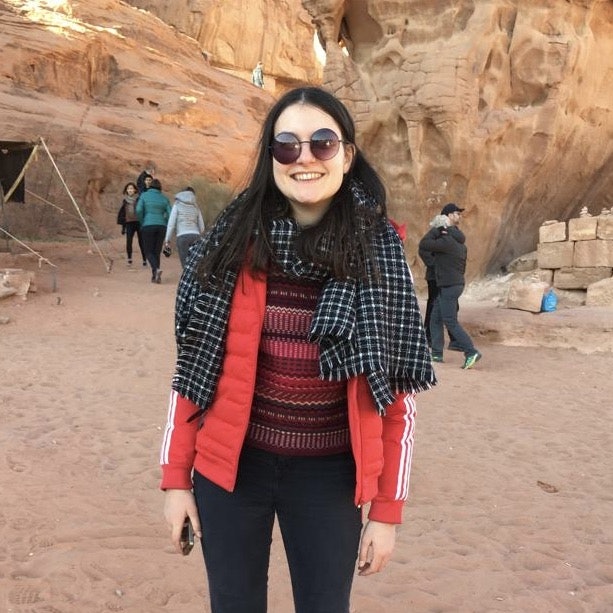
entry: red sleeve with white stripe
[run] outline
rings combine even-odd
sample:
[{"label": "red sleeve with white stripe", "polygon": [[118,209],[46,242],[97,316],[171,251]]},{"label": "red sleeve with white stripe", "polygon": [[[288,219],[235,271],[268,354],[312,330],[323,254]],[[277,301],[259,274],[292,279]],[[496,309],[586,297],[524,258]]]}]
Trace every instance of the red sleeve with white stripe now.
[{"label": "red sleeve with white stripe", "polygon": [[402,394],[397,396],[396,401],[386,409],[386,414],[382,419],[382,434],[383,444],[384,466],[378,482],[378,493],[371,503],[368,516],[371,520],[389,523],[401,523],[403,503],[408,498],[409,482],[414,439],[416,406],[415,399],[415,394]]},{"label": "red sleeve with white stripe", "polygon": [[200,410],[198,406],[180,395],[176,391],[172,390],[170,395],[167,421],[162,442],[160,457],[160,462],[162,469],[162,480],[159,489],[192,489],[192,471],[195,454],[195,444],[199,420],[192,417]]}]

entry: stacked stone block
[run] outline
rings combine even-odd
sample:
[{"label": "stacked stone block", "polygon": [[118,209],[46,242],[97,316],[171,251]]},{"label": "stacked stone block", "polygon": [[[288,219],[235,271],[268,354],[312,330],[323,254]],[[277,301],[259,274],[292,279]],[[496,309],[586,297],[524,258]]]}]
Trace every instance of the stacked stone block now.
[{"label": "stacked stone block", "polygon": [[584,210],[582,216],[563,222],[555,221],[545,222],[539,229],[539,243],[537,247],[538,269],[552,271],[552,287],[567,290],[584,290],[586,294],[586,304],[594,306],[599,305],[613,306],[613,212],[605,210],[598,216],[590,216]]}]

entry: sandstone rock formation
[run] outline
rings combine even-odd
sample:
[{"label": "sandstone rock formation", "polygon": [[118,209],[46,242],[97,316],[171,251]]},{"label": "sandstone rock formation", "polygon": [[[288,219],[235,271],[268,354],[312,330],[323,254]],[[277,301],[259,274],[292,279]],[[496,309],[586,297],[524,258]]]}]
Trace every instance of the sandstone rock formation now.
[{"label": "sandstone rock formation", "polygon": [[[613,204],[613,4],[608,0],[306,0],[285,1],[160,0],[155,2],[108,0],[6,0],[0,4],[0,104],[4,141],[32,141],[43,135],[77,201],[100,229],[113,231],[118,196],[125,182],[134,179],[147,159],[153,159],[168,193],[198,176],[234,188],[241,183],[250,164],[261,120],[275,96],[250,85],[246,73],[260,57],[281,89],[295,82],[320,82],[305,10],[311,15],[328,54],[323,82],[351,106],[358,123],[359,141],[389,186],[391,215],[408,226],[407,255],[421,277],[416,245],[431,219],[448,200],[467,208],[462,224],[469,246],[469,278],[496,271],[517,256],[536,249],[539,226],[547,219],[571,219],[584,206],[594,215]],[[29,189],[70,211],[63,187],[51,179],[52,171],[33,167],[28,174]],[[49,228],[49,217],[41,213],[35,222]],[[76,218],[73,231],[83,231]]]},{"label": "sandstone rock formation", "polygon": [[259,60],[263,61],[265,73],[265,85],[268,89],[272,80],[279,87],[308,83],[317,83],[321,81],[322,67],[316,59],[313,46],[313,29],[310,16],[302,6],[300,0],[288,0],[282,3],[271,0],[237,0],[230,2],[223,0],[193,0],[189,2],[180,2],[176,0],[129,0],[129,4],[149,11],[198,42],[212,65],[249,77],[252,69]]},{"label": "sandstone rock formation", "polygon": [[549,218],[568,219],[586,205],[595,213],[613,202],[613,2],[602,0],[412,0],[384,1],[302,0],[315,22],[328,54],[323,82],[349,103],[357,117],[361,143],[389,186],[392,215],[408,225],[407,252],[414,257],[418,240],[443,203],[454,201],[467,208],[462,220],[469,244],[469,274],[497,271],[516,256],[535,249],[540,224]]},{"label": "sandstone rock formation", "polygon": [[[66,182],[87,216],[103,231],[114,230],[115,215],[123,185],[137,176],[147,159],[154,160],[165,191],[171,192],[198,177],[234,188],[241,183],[252,158],[263,116],[274,99],[270,94],[206,64],[198,43],[150,14],[116,0],[69,2],[29,2],[10,0],[0,4],[2,59],[0,66],[0,108],[2,112],[2,141],[34,141],[43,136]],[[75,212],[45,155],[27,171],[27,189],[69,212]],[[76,233],[82,231],[82,225],[65,214],[63,232],[68,224]],[[40,213],[41,227],[48,223],[49,210]]]}]

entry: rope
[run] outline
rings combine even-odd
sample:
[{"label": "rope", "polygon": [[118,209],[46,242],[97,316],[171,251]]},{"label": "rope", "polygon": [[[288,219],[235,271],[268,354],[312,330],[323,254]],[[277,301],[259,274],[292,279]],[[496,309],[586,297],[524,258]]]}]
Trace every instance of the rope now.
[{"label": "rope", "polygon": [[2,232],[10,238],[18,243],[29,251],[34,254],[38,257],[38,264],[41,269],[43,261],[49,265],[54,268],[58,267],[50,261],[39,253],[30,248],[29,246],[21,241],[6,230],[0,226],[0,231]]}]

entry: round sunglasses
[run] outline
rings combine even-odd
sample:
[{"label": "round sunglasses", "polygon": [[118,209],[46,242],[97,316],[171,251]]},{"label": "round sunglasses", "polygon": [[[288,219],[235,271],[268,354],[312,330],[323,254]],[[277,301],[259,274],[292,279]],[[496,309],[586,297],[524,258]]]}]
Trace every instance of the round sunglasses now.
[{"label": "round sunglasses", "polygon": [[323,128],[315,131],[311,136],[310,140],[304,141],[300,141],[295,134],[287,132],[280,133],[274,137],[272,145],[269,148],[275,160],[281,164],[286,165],[293,163],[300,157],[302,149],[302,145],[308,143],[312,154],[318,160],[323,161],[332,159],[338,152],[340,147],[340,143],[348,144],[348,142],[340,139],[336,133],[332,130],[327,128]]}]

